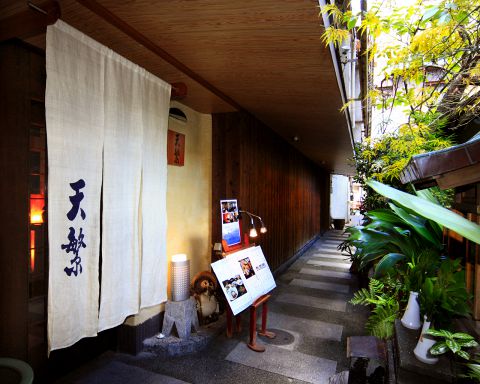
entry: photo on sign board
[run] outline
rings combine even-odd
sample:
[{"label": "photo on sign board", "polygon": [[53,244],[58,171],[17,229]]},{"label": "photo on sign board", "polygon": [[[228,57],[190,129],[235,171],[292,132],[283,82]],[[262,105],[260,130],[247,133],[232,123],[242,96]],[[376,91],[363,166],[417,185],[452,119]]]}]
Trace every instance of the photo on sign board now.
[{"label": "photo on sign board", "polygon": [[229,246],[237,244],[241,242],[238,208],[236,199],[231,199],[227,200],[221,200],[220,203],[221,210],[222,228],[222,239],[224,239]]},{"label": "photo on sign board", "polygon": [[225,287],[226,295],[229,300],[229,301],[233,301],[245,294],[247,293],[247,289],[245,287],[240,275],[237,275],[227,280],[222,281],[223,286]]},{"label": "photo on sign board", "polygon": [[251,262],[249,258],[248,257],[238,261],[239,262],[241,267],[244,275],[246,279],[247,279],[255,275],[255,273]]}]

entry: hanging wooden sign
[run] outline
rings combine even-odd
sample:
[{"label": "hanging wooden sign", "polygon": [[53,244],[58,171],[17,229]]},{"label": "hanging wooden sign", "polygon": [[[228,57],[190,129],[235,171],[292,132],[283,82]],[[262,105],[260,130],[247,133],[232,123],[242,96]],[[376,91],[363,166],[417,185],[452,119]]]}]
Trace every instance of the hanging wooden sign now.
[{"label": "hanging wooden sign", "polygon": [[185,150],[185,135],[168,129],[167,150],[167,155],[168,165],[184,166]]}]

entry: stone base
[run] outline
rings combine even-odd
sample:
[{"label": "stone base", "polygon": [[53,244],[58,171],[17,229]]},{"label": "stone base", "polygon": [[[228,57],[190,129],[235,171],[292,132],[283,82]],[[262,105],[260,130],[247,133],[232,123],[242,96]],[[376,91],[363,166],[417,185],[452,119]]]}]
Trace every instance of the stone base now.
[{"label": "stone base", "polygon": [[199,326],[198,317],[196,307],[196,301],[192,296],[187,300],[177,302],[167,301],[165,309],[165,312],[162,330],[163,336],[170,336],[174,325],[180,339],[186,339],[190,337],[192,326],[197,333],[200,327]]},{"label": "stone base", "polygon": [[165,358],[175,356],[179,356],[197,352],[204,348],[218,335],[225,330],[226,321],[225,316],[221,316],[218,321],[209,324],[198,329],[196,333],[191,334],[188,339],[182,339],[172,336],[160,338],[156,336],[144,340],[143,345],[144,351],[152,353],[161,358]]},{"label": "stone base", "polygon": [[452,363],[449,358],[444,355],[440,356],[439,362],[434,365],[430,365],[423,363],[416,359],[413,352],[419,337],[420,331],[407,329],[401,325],[400,320],[395,320],[395,347],[397,384],[415,384],[434,383],[438,384],[445,383],[451,383],[455,382],[455,375],[452,369]]}]

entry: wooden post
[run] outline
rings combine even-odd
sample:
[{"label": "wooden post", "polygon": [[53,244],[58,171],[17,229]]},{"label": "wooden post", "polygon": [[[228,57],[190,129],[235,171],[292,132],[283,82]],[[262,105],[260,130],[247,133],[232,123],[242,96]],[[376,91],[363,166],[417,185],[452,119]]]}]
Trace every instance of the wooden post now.
[{"label": "wooden post", "polygon": [[272,339],[276,337],[275,333],[271,332],[272,331],[267,331],[266,326],[267,322],[268,304],[268,300],[263,303],[262,310],[262,325],[261,330],[259,333],[259,335]]},{"label": "wooden post", "polygon": [[266,325],[268,308],[267,303],[271,295],[261,295],[250,307],[250,340],[248,344],[249,348],[257,352],[265,352],[265,347],[256,343],[256,333],[257,335],[256,326],[256,322],[257,318],[256,313],[258,307],[262,304],[262,328],[259,334],[266,337],[270,338],[274,338],[276,336],[275,333],[266,330]]}]

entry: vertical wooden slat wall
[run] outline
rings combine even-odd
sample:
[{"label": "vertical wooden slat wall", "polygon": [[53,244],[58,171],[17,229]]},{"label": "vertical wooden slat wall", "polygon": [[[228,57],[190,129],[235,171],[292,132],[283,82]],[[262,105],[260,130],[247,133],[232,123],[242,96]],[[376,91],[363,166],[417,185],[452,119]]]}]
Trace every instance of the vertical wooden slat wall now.
[{"label": "vertical wooden slat wall", "polygon": [[268,229],[267,233],[256,240],[262,247],[273,271],[293,256],[307,243],[328,227],[328,201],[323,201],[329,194],[329,174],[325,172],[269,128],[250,115],[242,113],[213,114],[213,183],[212,194],[213,242],[219,242],[221,238],[221,230],[219,200],[226,198],[237,198],[240,207],[262,217]]}]

